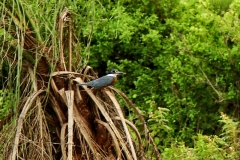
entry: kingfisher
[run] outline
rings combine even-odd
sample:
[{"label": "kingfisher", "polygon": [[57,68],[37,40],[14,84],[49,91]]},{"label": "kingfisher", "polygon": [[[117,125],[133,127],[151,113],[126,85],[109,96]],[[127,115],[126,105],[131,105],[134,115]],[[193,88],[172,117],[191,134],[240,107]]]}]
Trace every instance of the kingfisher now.
[{"label": "kingfisher", "polygon": [[118,71],[117,69],[113,69],[109,71],[108,70],[108,74],[104,76],[99,78],[85,83],[79,84],[76,85],[79,86],[86,85],[96,89],[103,88],[107,86],[114,85],[112,84],[116,83],[117,79],[117,75],[122,74],[126,74],[126,73]]}]

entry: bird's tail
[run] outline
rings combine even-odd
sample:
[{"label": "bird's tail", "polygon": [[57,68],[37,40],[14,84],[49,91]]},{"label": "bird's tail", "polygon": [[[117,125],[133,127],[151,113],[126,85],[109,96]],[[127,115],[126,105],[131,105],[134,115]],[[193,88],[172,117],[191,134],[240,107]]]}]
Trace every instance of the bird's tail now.
[{"label": "bird's tail", "polygon": [[76,84],[77,86],[88,85],[85,83],[81,83],[83,84]]}]

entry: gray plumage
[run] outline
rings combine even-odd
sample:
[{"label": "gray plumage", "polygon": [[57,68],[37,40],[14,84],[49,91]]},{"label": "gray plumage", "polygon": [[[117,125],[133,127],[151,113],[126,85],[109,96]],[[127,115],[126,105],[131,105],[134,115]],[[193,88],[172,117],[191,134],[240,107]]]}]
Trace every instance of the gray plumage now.
[{"label": "gray plumage", "polygon": [[78,84],[76,85],[79,86],[86,85],[96,89],[104,87],[111,85],[115,83],[117,79],[117,75],[122,74],[126,74],[123,72],[121,72],[115,69],[113,69],[109,71],[107,75],[99,78],[98,79],[87,82],[86,83]]},{"label": "gray plumage", "polygon": [[114,80],[114,78],[116,77],[107,75],[102,77],[101,77],[95,80],[90,81],[85,83],[79,84],[76,85],[79,86],[86,85],[97,89],[102,87],[111,85],[111,84]]}]

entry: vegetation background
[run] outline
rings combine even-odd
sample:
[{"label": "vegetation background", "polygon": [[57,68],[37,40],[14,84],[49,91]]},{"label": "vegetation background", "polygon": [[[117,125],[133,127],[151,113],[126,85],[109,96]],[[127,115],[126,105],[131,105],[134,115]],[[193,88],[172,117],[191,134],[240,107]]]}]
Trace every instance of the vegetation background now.
[{"label": "vegetation background", "polygon": [[[73,13],[74,30],[77,40],[74,44],[77,49],[73,56],[73,66],[76,71],[87,65],[91,66],[101,77],[108,69],[116,68],[128,74],[120,78],[115,87],[124,92],[140,110],[146,121],[151,133],[163,159],[240,159],[239,130],[240,108],[240,27],[240,0],[137,0],[133,1],[127,0],[112,1],[106,0],[72,1],[58,2],[54,0],[46,1],[34,1],[22,0],[21,2],[27,10],[31,10],[32,16],[36,20],[37,27],[35,28],[46,44],[54,33],[54,27],[57,14],[66,7]],[[17,86],[20,69],[2,58],[1,63],[0,104],[0,119],[2,119],[13,110],[17,112],[15,107],[19,101],[19,95]],[[126,107],[123,108],[126,117],[140,127],[140,123],[134,111]],[[11,38],[5,36],[4,24],[1,24],[0,35],[1,41],[5,43]],[[1,46],[1,55],[3,56],[7,49]]]}]

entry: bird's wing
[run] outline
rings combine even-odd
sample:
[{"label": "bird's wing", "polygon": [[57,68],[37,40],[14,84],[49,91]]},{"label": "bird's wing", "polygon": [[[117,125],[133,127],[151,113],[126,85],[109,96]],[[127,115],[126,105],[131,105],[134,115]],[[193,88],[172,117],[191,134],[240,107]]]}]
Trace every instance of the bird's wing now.
[{"label": "bird's wing", "polygon": [[110,76],[104,76],[102,77],[101,77],[98,79],[88,82],[87,81],[87,85],[91,86],[95,88],[100,88],[101,87],[110,85],[113,81],[114,79],[114,77]]}]

